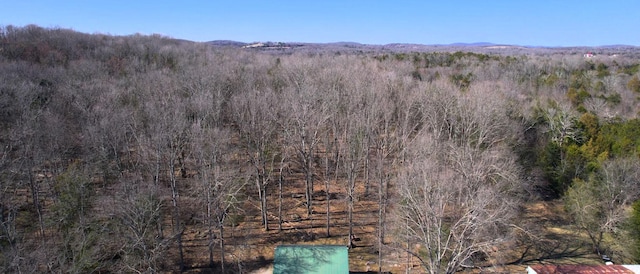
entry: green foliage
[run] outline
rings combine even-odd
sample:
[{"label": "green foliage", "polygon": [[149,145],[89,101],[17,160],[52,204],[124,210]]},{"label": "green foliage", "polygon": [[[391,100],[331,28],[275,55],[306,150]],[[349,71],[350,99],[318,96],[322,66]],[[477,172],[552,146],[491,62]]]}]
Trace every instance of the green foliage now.
[{"label": "green foliage", "polygon": [[607,96],[604,97],[606,101],[614,105],[617,105],[621,103],[622,102],[622,98],[620,94],[616,92],[614,92]]},{"label": "green foliage", "polygon": [[602,63],[598,63],[598,64],[596,67],[597,73],[597,77],[602,78],[603,78],[610,75],[609,69],[607,68],[609,67]]},{"label": "green foliage", "polygon": [[640,156],[640,119],[633,119],[624,122],[623,121],[604,124],[598,134],[594,139],[594,145],[600,153],[607,152],[613,157],[624,156]]},{"label": "green foliage", "polygon": [[539,81],[540,85],[551,87],[555,86],[560,80],[559,76],[555,73],[551,73],[549,74],[545,72],[540,75],[540,77]]},{"label": "green foliage", "polygon": [[538,123],[546,124],[549,129],[547,133],[547,141],[537,154],[537,164],[542,168],[551,188],[557,195],[562,196],[574,179],[581,179],[586,180],[594,172],[598,170],[602,161],[612,158],[632,156],[640,157],[640,120],[636,119],[625,121],[617,121],[602,123],[595,114],[586,112],[570,125],[566,125],[566,121],[572,121],[567,117],[563,116],[562,112],[555,111],[544,111],[540,108],[538,116]]},{"label": "green foliage", "polygon": [[589,180],[575,179],[567,190],[564,196],[565,208],[569,212],[579,225],[581,228],[593,230],[597,229],[599,217],[603,214],[602,209],[597,206],[599,199],[598,182],[592,179]]},{"label": "green foliage", "polygon": [[[606,64],[535,49],[525,49],[532,54],[520,55],[521,49],[507,49],[499,55],[470,52],[415,52],[371,51],[355,54],[282,51],[263,54],[258,50],[227,48],[145,35],[118,36],[81,34],[70,30],[7,26],[0,29],[0,155],[2,221],[17,232],[0,234],[2,251],[14,248],[22,253],[6,262],[32,262],[25,254],[39,244],[38,229],[44,230],[48,258],[32,263],[51,272],[172,272],[160,263],[175,245],[176,238],[167,234],[165,202],[171,199],[165,186],[171,173],[166,160],[176,155],[184,177],[179,178],[180,212],[187,216],[202,216],[196,188],[204,177],[224,187],[247,184],[239,174],[257,169],[270,193],[275,176],[274,163],[283,163],[286,181],[298,182],[307,167],[309,181],[324,181],[323,168],[333,185],[351,179],[358,182],[378,180],[375,176],[393,178],[406,167],[407,146],[420,137],[451,141],[444,146],[424,152],[440,157],[457,144],[483,152],[495,143],[501,146],[495,157],[522,174],[507,175],[515,185],[523,178],[538,178],[541,171],[551,190],[575,203],[567,207],[577,213],[576,201],[593,201],[602,177],[603,162],[625,156],[640,156],[640,122],[632,119],[637,101],[627,100],[626,90],[616,92],[620,83],[640,93],[638,57],[624,54]],[[254,225],[248,221],[253,212],[243,210],[257,195],[248,189],[223,197],[214,213],[223,226]],[[465,179],[495,167],[462,148],[448,164],[428,163],[441,171],[471,165]],[[220,144],[220,164],[207,166],[207,161],[197,162],[197,142],[213,144],[218,138],[226,140]],[[323,138],[305,153],[309,162],[294,159],[296,144],[309,144],[315,133]],[[94,207],[96,202],[114,201],[101,195],[115,195],[117,204],[113,210]],[[103,174],[105,191],[95,192],[91,178]],[[519,166],[501,153],[519,150],[523,160]],[[598,116],[614,103],[620,119]],[[241,108],[240,101],[260,104],[261,113]],[[340,170],[348,167],[349,158],[363,163],[347,175]],[[509,109],[493,110],[496,98],[508,100]],[[167,152],[166,140],[179,142],[174,155]],[[367,172],[374,164],[387,167],[381,175]],[[197,130],[203,128],[224,131],[224,138]],[[442,90],[442,100],[434,100],[431,90]],[[186,252],[199,252],[197,245],[185,245]],[[486,180],[496,182],[502,174],[488,175]],[[29,171],[36,175],[29,190]],[[548,104],[530,108],[537,100]],[[118,266],[101,269],[109,261]],[[293,132],[280,135],[284,126]],[[498,51],[478,48],[478,52]],[[524,123],[514,126],[515,119]],[[587,200],[577,199],[588,194]]]},{"label": "green foliage", "polygon": [[[586,233],[598,254],[605,250],[619,254],[627,253],[628,246],[625,241],[630,236],[637,238],[638,228],[634,228],[634,222],[638,223],[638,213],[633,211],[638,207],[637,200],[640,194],[640,188],[638,188],[638,181],[640,177],[638,170],[638,160],[635,156],[628,158],[606,159],[598,163],[598,168],[589,172],[590,176],[585,179],[576,179],[564,195],[565,207],[577,228]],[[628,259],[620,258],[619,261],[629,261]],[[633,208],[630,213],[629,207]]]},{"label": "green foliage", "polygon": [[557,196],[562,196],[569,187],[574,179],[579,178],[584,178],[587,174],[583,172],[586,168],[589,160],[583,153],[579,146],[575,144],[567,144],[561,145],[557,143],[548,143],[544,148],[538,160],[538,163],[542,169],[549,183],[550,188]]},{"label": "green foliage", "polygon": [[627,84],[627,88],[632,91],[640,93],[640,79],[637,77],[639,76],[634,76],[629,80]]},{"label": "green foliage", "polygon": [[52,209],[54,215],[53,220],[63,234],[67,234],[70,229],[79,224],[81,220],[87,213],[91,209],[93,192],[91,183],[88,177],[78,168],[78,163],[74,163],[63,173],[57,177],[54,187],[58,196],[56,201]]},{"label": "green foliage", "polygon": [[639,72],[640,70],[640,64],[635,64],[631,65],[625,66],[621,69],[621,72],[626,74],[629,75],[633,75]]},{"label": "green foliage", "polygon": [[599,92],[602,93],[606,92],[606,87],[603,81],[597,81],[594,86],[593,88],[595,92]]},{"label": "green foliage", "polygon": [[396,61],[402,61],[406,60],[408,56],[406,55],[408,54],[402,53],[398,53],[393,55]]},{"label": "green foliage", "polygon": [[389,59],[389,55],[387,54],[381,54],[383,55],[379,55],[372,57],[375,59],[380,62],[387,61],[385,60]]},{"label": "green foliage", "polygon": [[117,251],[122,256],[121,260],[129,269],[142,271],[156,272],[158,263],[163,257],[166,250],[166,243],[162,235],[157,229],[160,225],[162,220],[163,202],[156,194],[150,193],[135,193],[135,191],[130,191],[134,193],[126,193],[124,198],[119,201],[116,216],[118,221],[115,229],[119,232],[119,236],[122,240]]},{"label": "green foliage", "polygon": [[587,75],[586,71],[582,70],[576,70],[571,73],[570,79],[570,83],[569,87],[577,90],[581,89],[587,91],[585,90],[590,90],[591,86],[591,80]]},{"label": "green foliage", "polygon": [[586,90],[582,88],[576,89],[572,87],[573,88],[569,88],[567,92],[567,96],[570,102],[576,106],[582,105],[586,99],[590,98],[591,96]]},{"label": "green foliage", "polygon": [[111,241],[110,237],[116,237],[116,235],[107,235],[106,223],[94,221],[81,227],[75,227],[70,231],[70,234],[64,237],[64,241],[60,247],[60,251],[57,255],[58,262],[63,269],[70,273],[91,273],[98,272],[102,269],[107,267],[111,262],[102,261],[105,255],[110,255],[108,250],[105,247],[110,244],[104,241]]},{"label": "green foliage", "polygon": [[375,60],[382,61],[388,60],[391,56],[395,61],[399,61],[401,62],[410,60],[414,66],[426,68],[443,67],[451,67],[458,64],[461,65],[465,62],[477,62],[482,63],[484,62],[501,60],[501,57],[479,53],[458,51],[453,53],[443,52],[415,53],[409,54],[403,53],[399,53],[391,55],[387,54],[377,55],[373,57]]},{"label": "green foliage", "polygon": [[541,167],[543,171],[545,176],[549,182],[550,186],[554,193],[558,194],[562,194],[568,185],[567,180],[562,172],[561,166],[561,157],[562,157],[560,144],[555,143],[548,143],[543,149],[538,158],[537,164]]},{"label": "green foliage", "polygon": [[104,237],[102,229],[105,223],[97,222],[89,214],[92,207],[94,193],[89,179],[81,168],[80,164],[76,162],[67,168],[67,170],[57,177],[54,186],[55,190],[58,195],[57,199],[52,208],[52,221],[59,230],[62,242],[57,255],[58,262],[62,268],[73,273],[92,272],[97,270],[101,266],[97,259],[102,255],[101,246],[98,242]]},{"label": "green foliage", "polygon": [[588,140],[596,136],[599,130],[599,120],[598,118],[595,114],[591,113],[584,113],[584,114],[580,116],[578,123],[578,127],[580,127],[585,134],[586,139]]},{"label": "green foliage", "polygon": [[457,87],[461,90],[464,91],[468,90],[469,87],[473,79],[473,75],[472,73],[469,73],[465,74],[454,74],[449,77],[450,81]]},{"label": "green foliage", "polygon": [[577,228],[587,234],[595,250],[600,254],[604,238],[606,230],[605,224],[608,218],[606,210],[607,201],[607,197],[601,190],[601,182],[593,176],[586,180],[580,179],[575,179],[564,195],[565,209],[569,214]]},{"label": "green foliage", "polygon": [[640,200],[636,200],[632,205],[631,216],[629,221],[627,230],[628,230],[630,235],[633,240],[633,244],[631,249],[636,261],[640,261]]},{"label": "green foliage", "polygon": [[419,81],[422,81],[422,77],[420,71],[417,69],[415,70],[411,73],[412,78]]}]

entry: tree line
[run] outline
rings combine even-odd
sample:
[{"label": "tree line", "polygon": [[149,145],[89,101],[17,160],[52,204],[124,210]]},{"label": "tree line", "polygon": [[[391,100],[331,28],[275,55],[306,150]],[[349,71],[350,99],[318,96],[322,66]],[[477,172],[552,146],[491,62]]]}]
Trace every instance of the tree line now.
[{"label": "tree line", "polygon": [[[376,201],[378,265],[382,271],[382,254],[392,249],[412,255],[428,273],[452,273],[464,268],[509,262],[494,251],[522,241],[521,231],[528,229],[520,218],[527,200],[562,199],[576,229],[586,232],[596,253],[617,256],[621,262],[636,262],[640,243],[638,224],[640,133],[637,105],[640,62],[634,55],[586,59],[580,54],[526,55],[512,56],[457,52],[373,53],[311,52],[278,54],[245,49],[216,47],[158,36],[85,34],[63,29],[47,29],[32,25],[23,27],[7,26],[0,28],[0,223],[1,269],[6,272],[69,271],[151,272],[186,269],[184,237],[186,229],[197,224],[206,231],[208,260],[200,264],[226,272],[243,271],[242,261],[235,262],[224,237],[248,216],[259,216],[262,230],[281,230],[287,213],[281,201],[295,183],[304,186],[301,201],[307,217],[324,215],[322,237],[336,237],[331,205],[342,204],[346,211],[347,240],[354,238],[354,209],[362,198]],[[633,248],[615,242],[622,238],[634,242]]]}]

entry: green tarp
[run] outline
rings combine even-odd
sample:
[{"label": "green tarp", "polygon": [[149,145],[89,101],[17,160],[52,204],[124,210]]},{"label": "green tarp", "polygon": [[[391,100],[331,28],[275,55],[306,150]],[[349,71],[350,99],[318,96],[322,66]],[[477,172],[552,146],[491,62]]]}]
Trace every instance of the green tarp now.
[{"label": "green tarp", "polygon": [[329,274],[349,274],[348,250],[346,246],[330,245],[282,245],[275,248],[274,265],[273,274],[308,273]]}]

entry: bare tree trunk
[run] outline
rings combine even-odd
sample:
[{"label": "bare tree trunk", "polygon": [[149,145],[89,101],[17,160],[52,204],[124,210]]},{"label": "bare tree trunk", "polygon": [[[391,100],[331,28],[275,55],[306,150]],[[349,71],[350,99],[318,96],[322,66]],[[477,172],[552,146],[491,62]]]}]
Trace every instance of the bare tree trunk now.
[{"label": "bare tree trunk", "polygon": [[353,241],[354,237],[353,228],[353,217],[354,203],[355,181],[355,163],[351,163],[352,167],[352,172],[350,172],[348,182],[348,197],[347,201],[348,211],[348,230],[349,248],[355,247]]},{"label": "bare tree trunk", "polygon": [[[211,184],[208,179],[207,171],[203,171],[202,173],[204,186],[206,191],[206,221],[207,225],[209,258],[209,267],[213,267],[214,263],[213,258],[214,247],[213,249],[214,239],[212,219],[212,194],[213,188],[212,190]],[[214,159],[214,163],[211,164],[215,166],[215,156]],[[215,182],[215,177],[214,180]]]},{"label": "bare tree trunk", "polygon": [[411,263],[411,259],[412,255],[410,251],[410,246],[411,246],[410,242],[409,233],[410,229],[409,224],[409,219],[406,219],[405,229],[406,231],[406,240],[407,238],[406,247],[406,254],[407,258],[406,269],[406,273],[408,273],[410,272],[410,268],[412,268]]},{"label": "bare tree trunk", "polygon": [[156,149],[156,158],[154,178],[154,183],[156,187],[159,185],[159,181],[161,165],[161,154],[160,143],[158,143]]},{"label": "bare tree trunk", "polygon": [[330,194],[329,167],[329,162],[327,153],[325,153],[325,189],[326,211],[326,237],[329,238],[330,236]]},{"label": "bare tree trunk", "polygon": [[182,239],[183,231],[180,219],[180,213],[178,203],[178,198],[177,179],[175,175],[175,160],[172,154],[169,162],[170,178],[170,182],[172,194],[172,199],[174,228],[173,232],[177,240],[179,256],[179,260],[180,272],[185,270],[184,263],[183,246]]},{"label": "bare tree trunk", "polygon": [[311,168],[312,168],[311,158],[310,154],[305,157],[305,186],[306,190],[305,194],[306,198],[306,203],[307,215],[310,216],[312,215],[312,207],[313,183],[312,172]]},{"label": "bare tree trunk", "polygon": [[219,240],[220,253],[221,267],[221,271],[222,273],[226,273],[225,270],[225,259],[224,240],[224,227],[222,222],[219,222],[219,231],[220,235]]},{"label": "bare tree trunk", "polygon": [[266,185],[264,184],[262,185],[261,186],[261,206],[263,209],[262,216],[263,214],[264,226],[264,230],[267,231],[269,230],[269,226],[267,212],[267,199],[266,194],[267,196],[266,189]]},{"label": "bare tree trunk", "polygon": [[268,221],[266,202],[266,184],[263,180],[263,175],[258,175],[256,179],[256,186],[259,194],[261,213],[261,218],[264,230],[267,231],[269,230]]},{"label": "bare tree trunk", "polygon": [[207,200],[208,198],[207,205],[207,226],[208,236],[207,234],[208,239],[209,261],[209,267],[213,267],[214,265],[213,255],[214,251],[214,241],[213,226],[211,220],[212,216],[211,211],[211,198],[210,194],[207,194]]},{"label": "bare tree trunk", "polygon": [[[283,164],[281,161],[281,164],[279,172],[280,173],[278,182],[279,194],[278,192],[279,198],[278,196],[279,201],[278,208],[278,231],[281,232],[282,230],[282,216],[283,186],[283,179],[284,181],[283,174]],[[283,160],[284,162],[284,157]]]},{"label": "bare tree trunk", "polygon": [[382,175],[383,171],[382,172],[383,167],[381,155],[379,158],[378,168],[379,172],[378,171],[379,180],[378,199],[379,197],[378,205],[379,203],[378,222],[378,265],[379,267],[378,272],[381,273],[382,271],[382,246],[384,242],[383,237],[384,237],[383,228],[384,223],[383,222],[383,212],[385,206],[383,202],[383,191],[384,179]]},{"label": "bare tree trunk", "polygon": [[336,164],[334,174],[337,175],[338,161],[339,151],[337,148],[337,138],[333,137],[333,144],[331,140],[332,137],[328,130],[326,133],[325,147],[325,169],[324,176],[325,180],[325,184],[326,216],[326,236],[327,238],[331,237],[330,228],[331,227],[330,222],[330,203],[331,205],[330,184],[331,169],[330,155],[332,153],[331,149],[334,149],[335,153],[335,160]]},{"label": "bare tree trunk", "polygon": [[339,163],[340,155],[339,144],[336,138],[336,144],[335,160],[334,180],[334,182],[338,182],[338,175]]},{"label": "bare tree trunk", "polygon": [[32,168],[29,168],[28,173],[30,190],[31,190],[33,206],[36,211],[38,218],[39,225],[40,231],[40,235],[43,245],[45,241],[45,235],[44,222],[42,214],[42,207],[40,201],[39,188],[33,176]]},{"label": "bare tree trunk", "polygon": [[370,167],[369,151],[371,135],[371,131],[370,133],[368,129],[367,131],[366,142],[365,141],[366,146],[364,151],[365,155],[364,156],[365,160],[364,165],[364,169],[365,175],[364,173],[365,179],[364,177],[365,183],[365,188],[364,197],[368,197],[370,189],[370,174],[369,165]]}]

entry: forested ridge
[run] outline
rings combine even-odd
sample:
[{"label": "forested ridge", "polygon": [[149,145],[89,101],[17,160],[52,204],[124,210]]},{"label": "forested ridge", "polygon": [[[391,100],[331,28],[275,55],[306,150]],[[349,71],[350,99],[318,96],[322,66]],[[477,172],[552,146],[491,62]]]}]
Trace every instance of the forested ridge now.
[{"label": "forested ridge", "polygon": [[[402,271],[408,268],[427,273],[448,273],[522,265],[568,258],[593,262],[605,254],[618,263],[640,263],[640,58],[637,52],[608,50],[591,58],[575,52],[534,54],[488,54],[473,52],[410,52],[270,51],[214,46],[153,35],[112,36],[30,26],[0,27],[0,271],[7,273],[56,272],[171,272],[188,271],[244,273],[269,265],[277,244],[320,243],[350,245],[351,270]],[[553,214],[538,215],[541,206]]]}]

